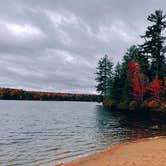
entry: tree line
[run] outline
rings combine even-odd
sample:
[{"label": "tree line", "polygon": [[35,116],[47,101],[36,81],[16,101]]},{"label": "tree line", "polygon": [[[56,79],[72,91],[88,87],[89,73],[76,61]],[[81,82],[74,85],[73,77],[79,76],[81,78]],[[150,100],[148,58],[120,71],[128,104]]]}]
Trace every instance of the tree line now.
[{"label": "tree line", "polygon": [[139,45],[132,45],[126,52],[121,62],[119,62],[114,66],[113,62],[109,58],[107,55],[100,59],[96,70],[96,78],[97,84],[96,89],[103,97],[103,101],[104,105],[105,105],[119,109],[123,109],[127,110],[129,109],[133,110],[138,109],[153,109],[162,111],[166,111],[166,56],[165,58],[166,50],[166,44],[165,46],[166,37],[164,36],[164,32],[166,28],[166,16],[162,10],[157,10],[146,18],[150,24],[147,28],[144,35],[140,36],[144,42]]},{"label": "tree line", "polygon": [[0,99],[9,100],[34,100],[57,101],[84,101],[97,102],[101,102],[102,100],[102,96],[93,94],[84,94],[66,93],[59,93],[49,92],[31,91],[27,91],[20,89],[4,88],[0,88]]}]

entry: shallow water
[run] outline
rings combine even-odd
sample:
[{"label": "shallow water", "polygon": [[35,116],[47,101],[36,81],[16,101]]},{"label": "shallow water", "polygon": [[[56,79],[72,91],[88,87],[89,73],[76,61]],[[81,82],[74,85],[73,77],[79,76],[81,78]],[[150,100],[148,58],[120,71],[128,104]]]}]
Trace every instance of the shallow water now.
[{"label": "shallow water", "polygon": [[[143,114],[127,114],[116,111],[105,110],[100,104],[89,102],[67,102],[45,101],[0,101],[0,166],[13,165],[24,165],[28,166],[35,165],[52,165],[64,161],[70,160],[76,157],[97,151],[114,144],[127,140],[134,140],[138,138],[141,138],[160,135],[166,135],[166,121],[164,116],[156,117],[155,115]],[[156,129],[153,128],[157,125]]]}]

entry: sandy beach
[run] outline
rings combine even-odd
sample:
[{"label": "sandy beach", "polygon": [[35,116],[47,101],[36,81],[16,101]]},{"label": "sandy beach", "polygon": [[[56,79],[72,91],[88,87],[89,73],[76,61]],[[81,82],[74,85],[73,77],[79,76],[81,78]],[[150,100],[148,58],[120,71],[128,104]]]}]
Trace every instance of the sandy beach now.
[{"label": "sandy beach", "polygon": [[100,152],[95,153],[88,156],[79,158],[75,160],[65,163],[59,164],[56,166],[166,166],[166,137],[155,137],[153,138],[141,139],[136,141],[128,142],[112,146]]}]

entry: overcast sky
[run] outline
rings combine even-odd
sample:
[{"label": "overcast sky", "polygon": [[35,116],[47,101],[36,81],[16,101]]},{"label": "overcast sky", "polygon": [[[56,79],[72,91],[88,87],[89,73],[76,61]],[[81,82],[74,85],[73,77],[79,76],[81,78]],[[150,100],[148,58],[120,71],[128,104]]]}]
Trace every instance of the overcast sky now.
[{"label": "overcast sky", "polygon": [[91,93],[95,93],[95,86],[94,75],[97,62],[104,54],[108,54],[110,58],[112,58],[114,62],[120,61],[127,48],[134,44],[141,42],[139,36],[143,34],[147,25],[146,17],[156,9],[162,9],[166,12],[166,0],[5,0],[1,0],[0,3],[0,86],[5,87],[22,88],[28,90],[35,90],[72,92]]}]

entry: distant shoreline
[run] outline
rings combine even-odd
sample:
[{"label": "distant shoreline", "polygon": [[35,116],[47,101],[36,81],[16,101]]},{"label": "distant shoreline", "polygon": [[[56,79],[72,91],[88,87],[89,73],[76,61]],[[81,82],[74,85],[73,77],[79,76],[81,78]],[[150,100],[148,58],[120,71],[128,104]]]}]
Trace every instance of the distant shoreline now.
[{"label": "distant shoreline", "polygon": [[102,102],[102,96],[95,94],[90,94],[72,93],[55,92],[51,92],[33,91],[27,91],[22,89],[4,88],[0,88],[0,99],[3,100],[30,100],[35,101],[33,100],[48,101],[80,101],[97,102]]},{"label": "distant shoreline", "polygon": [[133,165],[134,166],[145,165],[158,166],[162,166],[166,161],[165,155],[166,151],[166,137],[162,136],[164,137],[158,137],[141,139],[134,141],[118,144],[108,148],[102,151],[83,157],[77,159],[66,163],[57,164],[56,166],[123,166],[121,165],[129,166]]}]

